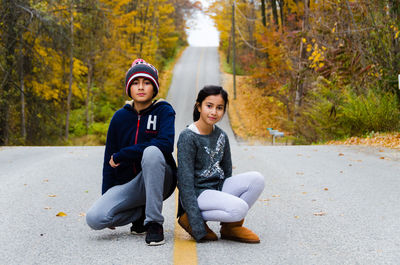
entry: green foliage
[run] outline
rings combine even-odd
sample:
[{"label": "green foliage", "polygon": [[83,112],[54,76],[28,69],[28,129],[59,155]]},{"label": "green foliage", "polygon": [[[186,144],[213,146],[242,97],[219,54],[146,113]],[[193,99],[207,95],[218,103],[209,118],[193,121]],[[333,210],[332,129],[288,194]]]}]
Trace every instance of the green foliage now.
[{"label": "green foliage", "polygon": [[85,109],[83,108],[79,108],[81,109],[76,109],[71,111],[70,116],[70,126],[69,131],[72,137],[77,137],[82,136],[87,134],[87,130],[85,122],[86,121],[85,116]]},{"label": "green foliage", "polygon": [[[224,72],[231,74],[233,74],[233,67],[232,62],[228,63],[224,60],[222,60],[223,68]],[[241,67],[239,63],[240,62],[236,62],[235,67],[235,74],[238,75],[245,75],[246,73]]]},{"label": "green foliage", "polygon": [[116,108],[108,102],[102,102],[102,104],[97,104],[95,107],[95,116],[94,120],[100,122],[105,122],[109,121],[112,116],[116,110]]},{"label": "green foliage", "polygon": [[92,123],[89,128],[89,134],[96,135],[98,139],[98,140],[101,144],[105,144],[106,142],[107,132],[109,124],[110,123],[94,122],[96,123]]},{"label": "green foliage", "polygon": [[396,95],[391,92],[387,92],[377,91],[373,89],[366,89],[364,94],[357,94],[353,88],[349,86],[342,88],[337,85],[337,81],[330,81],[320,77],[315,87],[309,94],[302,110],[301,115],[295,122],[290,123],[299,137],[299,141],[308,143],[324,141],[335,139],[340,139],[352,136],[361,136],[372,132],[388,132],[400,129],[400,105]]},{"label": "green foliage", "polygon": [[357,96],[354,92],[347,92],[345,102],[339,111],[343,114],[339,119],[341,127],[346,128],[349,132],[350,135],[360,136],[373,131],[378,132],[385,132],[394,131],[400,129],[400,114],[399,103],[396,95],[391,92],[376,92],[372,90],[369,90],[366,95]]}]

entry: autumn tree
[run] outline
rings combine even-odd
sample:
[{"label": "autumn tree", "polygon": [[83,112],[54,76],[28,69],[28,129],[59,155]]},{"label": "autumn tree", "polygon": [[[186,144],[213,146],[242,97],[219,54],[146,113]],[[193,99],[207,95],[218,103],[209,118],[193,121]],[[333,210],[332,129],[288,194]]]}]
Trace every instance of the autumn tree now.
[{"label": "autumn tree", "polygon": [[[334,1],[295,0],[263,1],[258,2],[250,1],[216,1],[210,8],[217,26],[221,33],[221,49],[228,55],[230,51],[230,5],[234,4],[236,8],[235,18],[237,26],[238,40],[238,64],[248,66],[244,73],[251,75],[250,81],[258,97],[264,98],[263,108],[269,111],[284,106],[284,113],[274,113],[281,122],[279,126],[295,134],[307,142],[334,137],[364,133],[373,130],[390,130],[382,124],[393,124],[392,129],[398,128],[400,118],[394,115],[397,122],[387,118],[390,112],[397,113],[399,106],[398,102],[400,91],[397,87],[397,78],[399,66],[399,1],[390,0],[380,1],[360,1],[354,0]],[[365,119],[358,114],[360,108],[365,113],[374,108],[378,111],[369,114],[384,122],[372,122],[373,118]]]},{"label": "autumn tree", "polygon": [[185,18],[195,6],[190,0],[119,1],[109,0],[61,0],[5,1],[1,3],[0,44],[0,75],[1,79],[0,102],[0,144],[39,144],[68,143],[69,135],[74,137],[92,134],[104,140],[108,122],[116,108],[123,104],[124,97],[123,86],[125,72],[135,58],[142,57],[156,65],[162,74],[164,65],[175,55],[179,46],[186,45]]}]

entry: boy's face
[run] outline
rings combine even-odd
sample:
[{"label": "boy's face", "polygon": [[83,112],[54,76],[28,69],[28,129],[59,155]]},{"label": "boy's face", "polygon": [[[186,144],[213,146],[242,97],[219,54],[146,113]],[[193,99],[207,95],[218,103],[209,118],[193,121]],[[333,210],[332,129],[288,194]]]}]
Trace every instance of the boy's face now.
[{"label": "boy's face", "polygon": [[144,103],[151,102],[154,94],[153,84],[152,83],[149,79],[141,77],[137,77],[132,83],[130,89],[130,93],[135,102],[142,103]]}]

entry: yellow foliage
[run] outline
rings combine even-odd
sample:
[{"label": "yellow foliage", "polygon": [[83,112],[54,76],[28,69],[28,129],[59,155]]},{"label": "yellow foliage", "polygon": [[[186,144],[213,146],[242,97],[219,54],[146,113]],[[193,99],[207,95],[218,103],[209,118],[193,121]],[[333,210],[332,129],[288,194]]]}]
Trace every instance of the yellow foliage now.
[{"label": "yellow foliage", "polygon": [[286,4],[291,13],[295,13],[299,16],[303,16],[304,12],[304,3],[301,1],[287,0]]},{"label": "yellow foliage", "polygon": [[[323,61],[325,60],[325,52],[327,49],[323,45],[321,49],[317,43],[316,43],[313,48],[313,52],[311,54],[308,58],[308,59],[310,62],[310,67],[315,69],[323,67],[324,65]],[[308,46],[307,51],[309,52],[311,49],[310,50]]]}]

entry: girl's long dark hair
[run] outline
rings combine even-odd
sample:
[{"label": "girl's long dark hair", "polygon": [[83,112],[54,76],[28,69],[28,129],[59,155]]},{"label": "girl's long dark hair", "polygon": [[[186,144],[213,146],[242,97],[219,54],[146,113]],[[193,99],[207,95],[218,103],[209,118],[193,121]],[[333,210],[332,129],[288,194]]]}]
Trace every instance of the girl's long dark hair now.
[{"label": "girl's long dark hair", "polygon": [[221,95],[224,101],[224,112],[225,112],[227,104],[228,104],[228,95],[226,91],[220,86],[210,85],[206,85],[208,86],[205,86],[199,91],[194,108],[193,115],[193,121],[195,121],[199,120],[200,116],[200,112],[199,112],[197,107],[201,105],[205,98],[211,95]]}]

